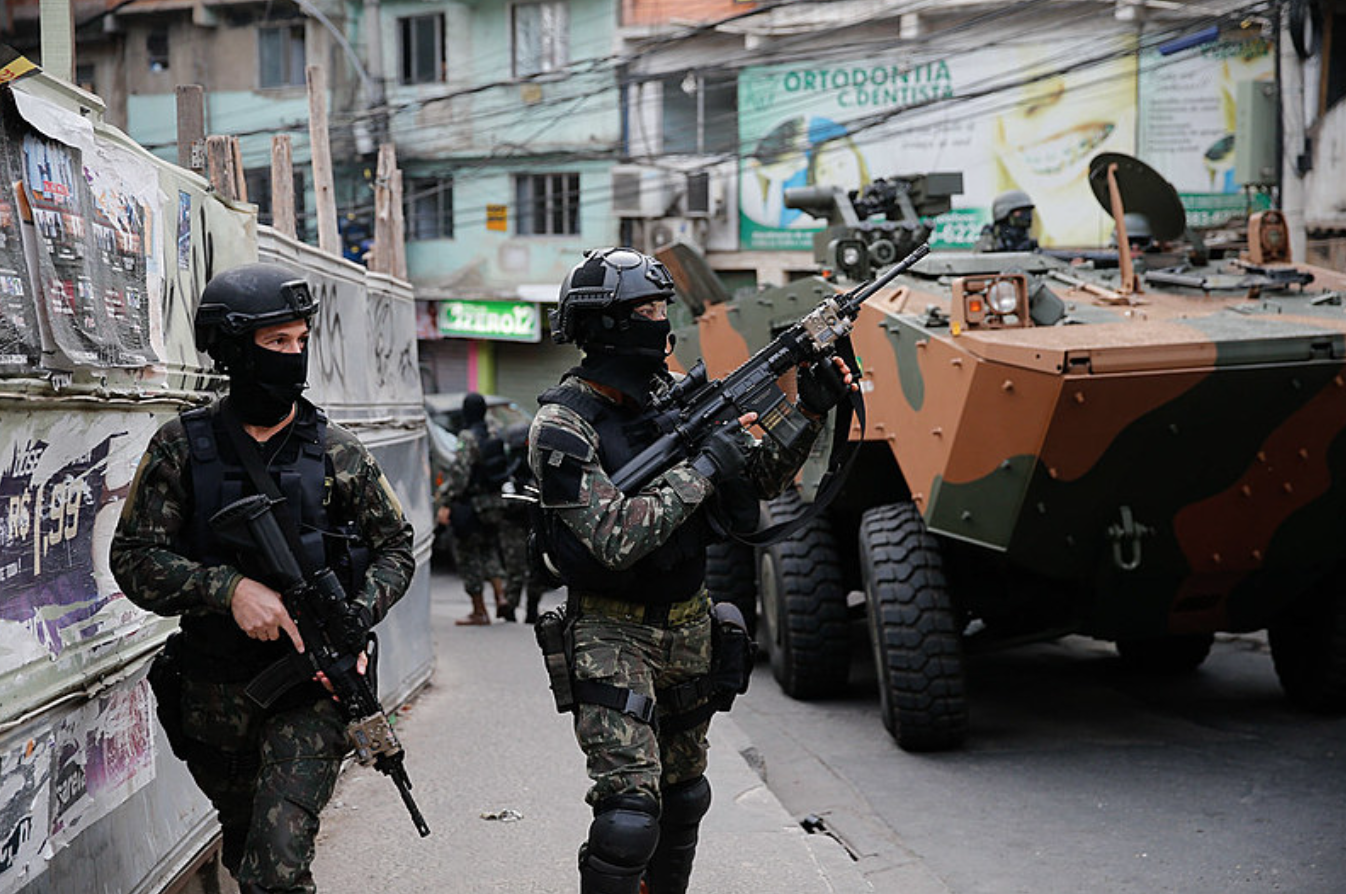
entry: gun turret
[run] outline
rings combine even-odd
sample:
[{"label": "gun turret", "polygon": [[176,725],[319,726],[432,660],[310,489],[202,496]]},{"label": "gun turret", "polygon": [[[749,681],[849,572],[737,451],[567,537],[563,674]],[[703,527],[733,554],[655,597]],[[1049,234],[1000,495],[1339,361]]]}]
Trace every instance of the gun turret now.
[{"label": "gun turret", "polygon": [[862,281],[871,277],[873,271],[893,263],[930,238],[932,228],[928,219],[951,210],[951,196],[962,193],[962,173],[943,172],[878,179],[858,190],[846,191],[836,186],[796,187],[785,191],[784,204],[826,221],[829,226],[814,235],[814,259],[824,269],[851,281]]}]

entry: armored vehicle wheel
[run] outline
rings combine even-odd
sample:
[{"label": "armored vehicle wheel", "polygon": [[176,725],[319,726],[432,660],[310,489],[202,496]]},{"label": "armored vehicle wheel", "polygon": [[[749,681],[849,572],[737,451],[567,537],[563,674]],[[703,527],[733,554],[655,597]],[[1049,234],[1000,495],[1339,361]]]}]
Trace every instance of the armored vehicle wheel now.
[{"label": "armored vehicle wheel", "polygon": [[710,545],[707,550],[706,586],[713,602],[731,602],[741,611],[746,622],[750,636],[755,636],[757,627],[757,587],[755,577],[754,548],[731,540]]},{"label": "armored vehicle wheel", "polygon": [[[758,581],[772,672],[785,694],[798,699],[812,699],[834,694],[845,686],[849,668],[849,617],[837,546],[825,519],[817,516],[783,541],[758,550]],[[767,522],[772,525],[796,516],[805,507],[796,491],[790,490],[767,505]]]},{"label": "armored vehicle wheel", "polygon": [[1290,609],[1269,627],[1269,639],[1275,670],[1289,700],[1297,706],[1314,712],[1335,714],[1346,712],[1346,587],[1340,574],[1331,578],[1319,591]]},{"label": "armored vehicle wheel", "polygon": [[915,504],[904,502],[870,509],[863,516],[860,528],[860,563],[868,606],[869,628],[880,685],[882,722],[903,750],[934,751],[959,747],[965,739],[968,724],[964,660],[959,626],[943,570],[939,544],[927,529]]},{"label": "armored vehicle wheel", "polygon": [[1156,674],[1180,674],[1194,671],[1208,656],[1214,640],[1214,634],[1191,634],[1149,638],[1120,639],[1114,644],[1123,663],[1128,669],[1141,673]]}]

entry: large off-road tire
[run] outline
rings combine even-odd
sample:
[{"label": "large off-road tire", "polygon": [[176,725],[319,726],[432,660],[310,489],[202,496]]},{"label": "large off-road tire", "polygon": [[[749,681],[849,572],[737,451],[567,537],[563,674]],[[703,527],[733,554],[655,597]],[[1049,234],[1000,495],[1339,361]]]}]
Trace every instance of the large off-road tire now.
[{"label": "large off-road tire", "polygon": [[[758,550],[758,584],[762,605],[762,622],[774,677],[787,695],[800,700],[831,696],[845,688],[849,669],[849,619],[839,553],[825,515],[811,519],[785,540]],[[766,514],[769,525],[795,517],[805,507],[797,492],[790,490],[768,504]]]},{"label": "large off-road tire", "polygon": [[706,587],[713,602],[731,602],[741,611],[748,627],[749,635],[755,637],[757,628],[757,592],[755,552],[754,548],[731,540],[711,544],[707,550]]},{"label": "large off-road tire", "polygon": [[1201,634],[1179,635],[1149,638],[1119,639],[1115,645],[1122,663],[1128,670],[1143,674],[1178,675],[1193,672],[1208,658],[1214,639],[1214,634]]},{"label": "large off-road tire", "polygon": [[870,509],[862,517],[859,536],[861,570],[868,608],[869,629],[879,681],[883,724],[903,750],[917,752],[944,750],[959,747],[966,737],[968,725],[964,655],[958,618],[948,590],[939,543],[927,529],[915,504],[904,502]]},{"label": "large off-road tire", "polygon": [[1297,706],[1317,713],[1336,714],[1346,712],[1346,576],[1339,572],[1328,579],[1314,594],[1292,607],[1269,626],[1269,641],[1276,673],[1289,700]]}]

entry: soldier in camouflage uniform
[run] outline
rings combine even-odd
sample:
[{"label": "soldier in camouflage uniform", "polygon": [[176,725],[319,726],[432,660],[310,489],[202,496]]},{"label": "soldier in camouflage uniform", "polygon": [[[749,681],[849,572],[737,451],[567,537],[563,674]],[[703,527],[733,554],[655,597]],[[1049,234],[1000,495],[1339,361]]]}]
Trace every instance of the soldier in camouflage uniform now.
[{"label": "soldier in camouflage uniform", "polygon": [[189,411],[163,425],[151,439],[131,486],[110,551],[112,572],[132,603],[158,614],[181,616],[180,626],[150,672],[169,743],[217,810],[223,830],[223,861],[245,894],[316,891],[310,870],[320,813],[331,794],[348,744],[342,719],[330,694],[315,680],[301,680],[266,710],[245,695],[245,685],[261,671],[304,645],[278,592],[250,575],[251,561],[216,538],[206,521],[221,507],[257,491],[238,451],[254,449],[284,498],[309,564],[334,568],[350,594],[352,616],[372,627],[406,591],[414,571],[413,532],[388,481],[362,443],[299,395],[305,386],[309,321],[318,308],[305,283],[285,268],[257,263],[225,271],[206,285],[196,319],[196,341],[230,376],[229,396],[207,407]]},{"label": "soldier in camouflage uniform", "polygon": [[507,606],[503,584],[500,580],[500,526],[506,506],[501,490],[508,477],[507,462],[503,440],[489,426],[485,417],[485,398],[476,392],[470,392],[464,398],[462,408],[464,427],[459,433],[460,447],[445,472],[445,479],[436,496],[438,521],[451,527],[455,560],[465,590],[472,601],[472,612],[454,623],[461,625],[489,625],[491,620],[484,603],[484,582],[491,579],[499,617],[509,621],[515,620],[512,609]]},{"label": "soldier in camouflage uniform", "polygon": [[[530,528],[530,514],[527,504],[520,500],[506,499],[500,527],[500,551],[505,575],[505,599],[509,615],[513,617],[526,588],[527,598],[524,621],[531,624],[537,621],[541,596],[547,589],[544,581],[530,566],[528,558],[528,539]],[[528,425],[521,422],[509,428],[504,434],[509,462],[509,479],[505,485],[506,493],[522,495],[535,481],[527,461],[528,443]]]},{"label": "soldier in camouflage uniform", "polygon": [[[586,798],[595,814],[579,859],[582,894],[672,894],[687,891],[701,821],[712,797],[705,772],[709,712],[704,703],[675,697],[709,674],[712,657],[712,608],[704,586],[705,548],[712,535],[705,511],[737,481],[746,482],[754,518],[757,499],[779,494],[803,462],[824,414],[841,395],[825,391],[823,377],[810,367],[800,370],[801,405],[812,420],[812,432],[790,455],[751,438],[741,426],[755,421],[752,413],[712,435],[695,459],[677,464],[633,495],[622,494],[608,477],[658,435],[644,413],[654,393],[673,384],[665,363],[670,328],[665,304],[674,298],[673,282],[663,264],[628,248],[591,251],[567,277],[551,322],[554,341],[577,343],[584,351],[582,362],[539,399],[541,406],[530,431],[530,465],[540,484],[547,554],[567,584],[576,732],[593,784]],[[843,362],[833,376],[843,393],[851,380]]]}]

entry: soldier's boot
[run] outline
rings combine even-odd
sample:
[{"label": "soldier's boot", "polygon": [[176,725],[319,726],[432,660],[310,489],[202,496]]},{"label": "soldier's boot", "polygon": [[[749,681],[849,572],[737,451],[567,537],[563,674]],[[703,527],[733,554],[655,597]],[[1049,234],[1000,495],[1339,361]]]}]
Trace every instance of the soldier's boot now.
[{"label": "soldier's boot", "polygon": [[658,806],[652,799],[642,795],[620,795],[603,800],[595,809],[595,817],[591,824],[588,839],[579,852],[580,894],[639,894],[646,866],[655,849],[659,837]]},{"label": "soldier's boot", "polygon": [[489,625],[491,620],[484,603],[484,597],[480,594],[471,594],[473,608],[471,613],[464,617],[456,620],[455,624],[459,626],[466,626]]},{"label": "soldier's boot", "polygon": [[505,597],[503,603],[498,603],[497,608],[497,617],[509,622],[517,622],[517,616],[516,612],[519,600],[519,593],[512,592],[512,588],[507,588]]},{"label": "soldier's boot", "polygon": [[699,823],[711,805],[711,789],[707,779],[701,776],[693,780],[666,788],[663,793],[658,846],[650,860],[646,874],[649,894],[686,894],[698,841]]}]

